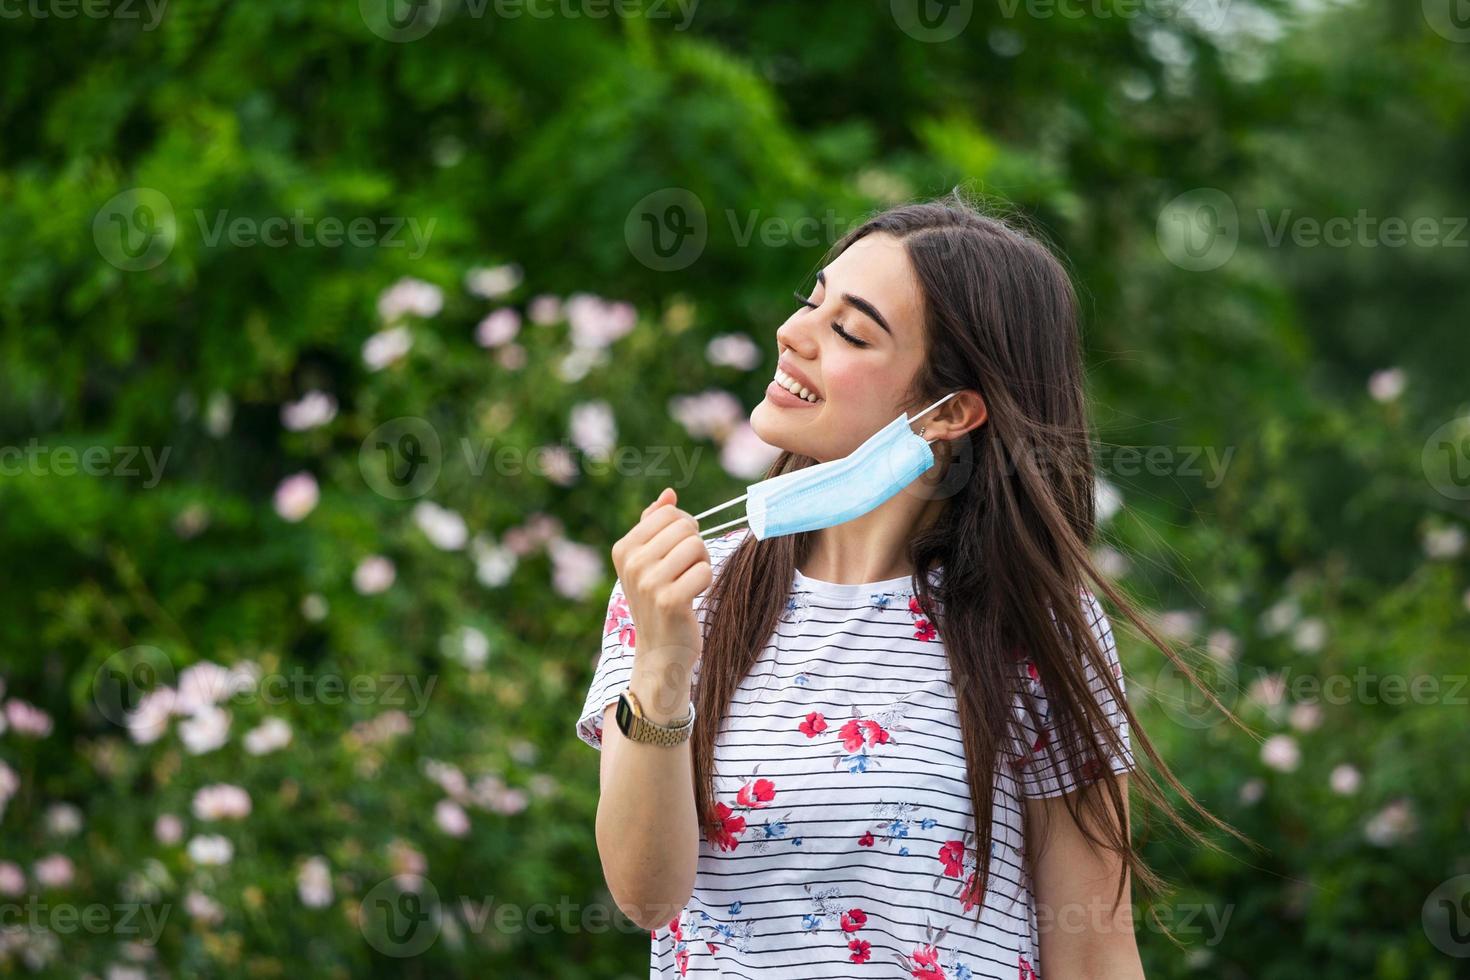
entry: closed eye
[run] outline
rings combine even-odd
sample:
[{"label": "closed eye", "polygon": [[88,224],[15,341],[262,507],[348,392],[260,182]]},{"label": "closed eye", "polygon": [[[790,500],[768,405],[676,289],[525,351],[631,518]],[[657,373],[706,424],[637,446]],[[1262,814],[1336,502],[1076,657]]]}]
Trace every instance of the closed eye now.
[{"label": "closed eye", "polygon": [[[839,321],[834,321],[831,325],[832,330],[853,346],[863,348],[870,346],[868,342],[862,340],[846,332]],[[794,292],[794,296],[799,303],[805,307],[815,309],[818,305],[798,292]]]}]

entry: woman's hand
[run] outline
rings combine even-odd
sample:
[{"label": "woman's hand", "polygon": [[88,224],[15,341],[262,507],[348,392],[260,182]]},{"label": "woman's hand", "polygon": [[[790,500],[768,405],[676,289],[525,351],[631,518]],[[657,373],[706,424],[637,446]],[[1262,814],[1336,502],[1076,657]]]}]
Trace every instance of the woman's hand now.
[{"label": "woman's hand", "polygon": [[702,650],[702,639],[692,601],[712,583],[711,562],[695,518],[675,506],[677,498],[672,488],[667,488],[644,510],[638,523],[613,545],[612,556],[636,630],[636,654],[648,668],[671,664],[684,668],[692,667]]}]

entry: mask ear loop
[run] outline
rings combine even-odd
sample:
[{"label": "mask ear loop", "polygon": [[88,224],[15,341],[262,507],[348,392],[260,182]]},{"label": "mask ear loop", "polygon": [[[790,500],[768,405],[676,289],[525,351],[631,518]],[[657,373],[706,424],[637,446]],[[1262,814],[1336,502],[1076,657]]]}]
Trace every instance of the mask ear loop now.
[{"label": "mask ear loop", "polygon": [[[711,514],[727,508],[747,499],[750,494],[746,493],[723,503],[717,505],[693,517],[698,521]],[[747,520],[748,515],[743,515],[724,523],[700,531],[699,535],[702,539],[709,535],[740,524]],[[959,392],[955,391],[944,396],[933,404],[916,415],[914,419],[921,417],[939,406]],[[922,437],[927,425],[921,425],[918,435]],[[937,440],[926,440],[927,444]]]}]

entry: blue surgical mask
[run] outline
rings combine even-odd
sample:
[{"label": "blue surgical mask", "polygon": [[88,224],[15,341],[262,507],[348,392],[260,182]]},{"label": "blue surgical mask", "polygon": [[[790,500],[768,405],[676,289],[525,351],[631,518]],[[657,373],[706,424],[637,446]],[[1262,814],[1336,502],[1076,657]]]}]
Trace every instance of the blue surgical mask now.
[{"label": "blue surgical mask", "polygon": [[951,392],[911,418],[905,412],[874,434],[847,456],[786,473],[747,486],[747,493],[694,516],[696,520],[745,500],[746,515],[700,532],[702,537],[745,521],[757,540],[833,526],[861,517],[897,494],[935,463],[930,443],[910,429],[910,424],[959,392]]}]

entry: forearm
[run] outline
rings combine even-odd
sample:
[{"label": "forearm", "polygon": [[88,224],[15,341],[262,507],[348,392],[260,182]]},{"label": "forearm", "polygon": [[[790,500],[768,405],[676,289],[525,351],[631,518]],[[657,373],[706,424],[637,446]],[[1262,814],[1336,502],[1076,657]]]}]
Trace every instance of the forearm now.
[{"label": "forearm", "polygon": [[[596,835],[605,878],[618,907],[641,927],[652,929],[668,923],[686,904],[693,888],[698,852],[698,830],[693,789],[690,740],[673,747],[630,741],[616,726],[613,704],[604,712],[602,784],[596,820]],[[630,686],[649,720],[666,725],[686,717],[691,691],[690,668],[679,661],[640,657],[633,670]]]}]

